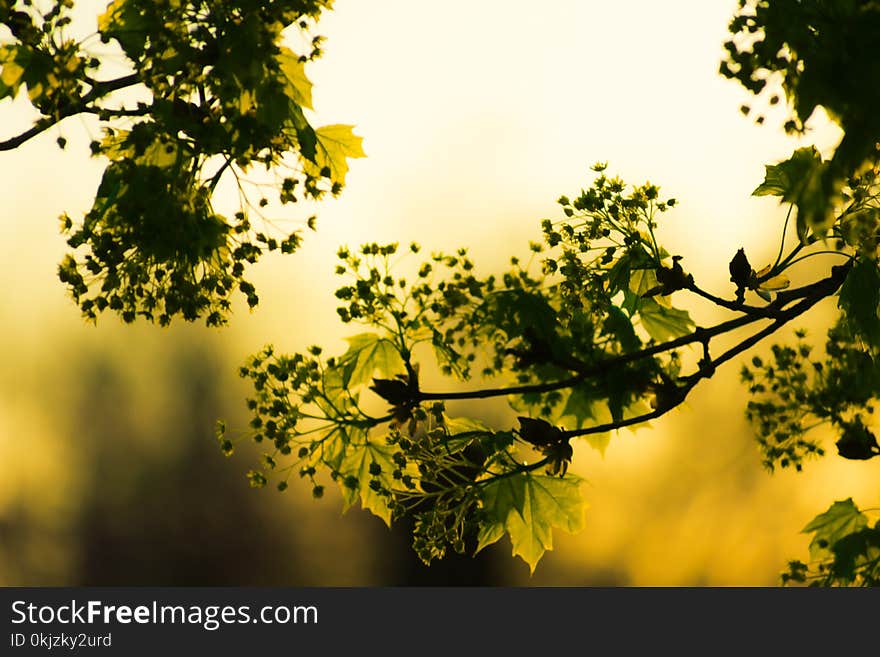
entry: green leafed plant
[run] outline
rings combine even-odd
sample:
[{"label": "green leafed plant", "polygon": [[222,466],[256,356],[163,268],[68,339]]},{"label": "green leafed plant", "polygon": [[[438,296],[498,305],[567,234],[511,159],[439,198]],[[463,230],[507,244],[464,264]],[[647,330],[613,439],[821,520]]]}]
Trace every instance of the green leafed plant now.
[{"label": "green leafed plant", "polygon": [[[292,475],[308,480],[319,499],[330,481],[339,487],[345,508],[359,504],[389,524],[410,517],[415,551],[427,564],[452,552],[475,553],[507,536],[513,553],[534,569],[558,530],[578,532],[585,521],[580,479],[568,470],[576,450],[586,445],[603,451],[616,431],[661,417],[682,404],[699,383],[833,296],[840,314],[823,347],[798,330],[795,345],[774,345],[742,367],[740,376],[752,396],[747,407],[765,467],[797,469],[830,451],[815,431],[820,425],[835,431],[837,456],[867,462],[880,454],[874,430],[874,404],[880,394],[880,269],[880,168],[876,45],[880,36],[880,5],[872,0],[740,0],[720,71],[772,105],[786,100],[789,132],[799,132],[820,106],[845,133],[829,160],[812,147],[796,149],[788,160],[768,165],[754,196],[776,196],[787,209],[774,262],[756,270],[744,248],[730,245],[729,289],[709,292],[686,269],[688,253],[672,254],[657,240],[663,216],[678,205],[654,184],[629,185],[598,164],[585,188],[559,198],[559,217],[540,222],[541,236],[502,273],[481,273],[465,249],[422,257],[421,247],[371,243],[337,253],[339,320],[360,326],[343,354],[326,357],[318,346],[288,356],[269,346],[246,361],[240,372],[253,386],[247,430],[217,429],[221,447],[229,455],[241,439],[263,447],[262,462],[247,473],[252,486],[286,488]],[[227,318],[232,290],[239,289],[253,307],[258,295],[243,273],[265,250],[295,251],[300,234],[276,236],[261,229],[259,207],[245,193],[245,173],[259,164],[279,173],[276,190],[282,203],[339,193],[351,159],[364,154],[349,126],[312,127],[307,116],[313,99],[305,65],[321,53],[319,36],[300,54],[281,44],[288,28],[307,34],[330,0],[241,1],[115,0],[99,18],[96,39],[117,44],[130,71],[117,78],[103,77],[103,61],[88,54],[88,43],[65,38],[71,1],[5,3],[0,18],[12,36],[0,49],[0,100],[26,93],[41,118],[0,148],[13,149],[69,116],[95,114],[104,134],[91,150],[108,162],[92,208],[80,221],[62,218],[73,251],[58,271],[88,318],[108,308],[130,321],[139,315],[166,324],[175,316],[221,325]],[[811,562],[792,561],[782,581],[834,585],[876,585],[880,552],[877,521],[846,499],[808,523]],[[498,426],[449,414],[446,402],[504,397],[518,419]],[[229,174],[242,191],[240,210],[227,219],[212,208],[214,189]],[[712,326],[696,325],[687,309],[694,296],[710,302],[729,314]],[[822,258],[815,281],[792,288],[790,271],[810,258]],[[435,390],[419,378],[430,367],[458,384]],[[409,277],[400,273],[402,257],[422,258]],[[129,87],[140,96],[118,96]]]},{"label": "green leafed plant", "polygon": [[[114,0],[97,19],[97,32],[81,40],[70,37],[73,0],[49,2],[11,2],[0,9],[0,19],[14,37],[0,47],[0,100],[25,94],[40,114],[31,127],[0,144],[0,151],[15,148],[70,117],[86,114],[97,118],[102,136],[91,143],[91,155],[107,163],[92,209],[79,219],[63,215],[62,228],[73,251],[59,266],[59,275],[86,317],[93,320],[108,308],[129,322],[139,316],[167,325],[175,316],[219,326],[227,321],[232,295],[240,291],[251,308],[258,303],[257,291],[245,277],[245,269],[267,251],[293,252],[301,244],[301,230],[283,231],[261,210],[268,204],[260,185],[248,181],[250,172],[261,167],[275,174],[275,193],[283,204],[339,193],[346,180],[347,159],[364,156],[360,139],[345,124],[314,128],[306,113],[312,109],[311,87],[305,65],[321,54],[322,37],[309,35],[321,13],[332,5],[331,0],[281,0],[259,3],[243,0]],[[239,190],[240,207],[227,217],[213,206],[214,191],[223,178],[232,179]],[[297,54],[281,43],[293,31],[301,33],[307,46]],[[106,70],[118,69],[118,58],[96,44],[118,46],[126,72],[109,78]]]}]

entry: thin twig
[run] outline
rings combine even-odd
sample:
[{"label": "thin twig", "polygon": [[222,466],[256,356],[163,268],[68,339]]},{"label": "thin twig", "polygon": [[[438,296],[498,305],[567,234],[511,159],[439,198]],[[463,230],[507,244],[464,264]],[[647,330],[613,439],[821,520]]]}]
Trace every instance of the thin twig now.
[{"label": "thin twig", "polygon": [[88,93],[83,96],[76,102],[67,107],[54,117],[45,117],[38,119],[32,127],[24,132],[7,140],[0,142],[0,151],[12,150],[16,148],[67,118],[90,110],[89,104],[101,97],[120,89],[138,84],[141,80],[136,73],[116,79],[96,83]]},{"label": "thin twig", "polygon": [[795,300],[815,298],[814,302],[832,293],[839,287],[850,267],[850,263],[832,268],[832,274],[826,278],[796,289],[780,292],[775,300],[763,308],[749,307],[752,312],[746,311],[739,305],[735,309],[746,313],[741,316],[707,328],[699,327],[692,333],[669,341],[624,354],[578,369],[576,375],[552,382],[453,392],[436,392],[418,391],[414,401],[481,399],[509,395],[548,392],[572,387],[592,376],[600,375],[614,368],[697,342],[703,343],[717,336],[764,319],[788,320],[790,312],[802,304],[785,311],[785,306]]}]

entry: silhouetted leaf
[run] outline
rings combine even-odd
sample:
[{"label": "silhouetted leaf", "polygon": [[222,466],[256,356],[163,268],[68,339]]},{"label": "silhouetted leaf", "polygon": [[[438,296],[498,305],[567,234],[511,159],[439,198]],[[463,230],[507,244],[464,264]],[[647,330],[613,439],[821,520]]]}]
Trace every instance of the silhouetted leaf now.
[{"label": "silhouetted leaf", "polygon": [[834,556],[831,568],[834,576],[849,582],[855,580],[857,568],[867,562],[874,564],[875,570],[877,559],[880,559],[880,527],[868,528],[867,527],[846,535],[835,542],[831,549]]},{"label": "silhouetted leaf", "polygon": [[765,166],[765,179],[751,194],[755,196],[770,195],[782,197],[783,202],[796,203],[809,179],[816,173],[822,163],[821,157],[814,146],[796,149],[790,158],[777,164]]},{"label": "silhouetted leaf", "polygon": [[752,192],[757,196],[767,195],[780,196],[783,203],[793,203],[798,207],[797,219],[798,237],[804,241],[809,228],[821,235],[833,220],[828,195],[823,186],[822,176],[827,166],[814,146],[796,149],[792,156],[787,160],[775,165],[766,165],[765,181]]},{"label": "silhouetted leaf", "polygon": [[624,351],[632,351],[637,349],[641,346],[641,342],[635,332],[630,319],[618,306],[611,306],[605,319],[603,326],[603,331],[607,334],[612,335],[620,344]]},{"label": "silhouetted leaf", "polygon": [[880,349],[880,317],[878,317],[878,306],[880,306],[880,271],[876,262],[865,258],[858,260],[847,276],[840,290],[838,305],[845,314],[851,326],[875,349]]},{"label": "silhouetted leaf", "polygon": [[866,516],[858,510],[852,499],[852,497],[842,501],[837,501],[825,512],[815,517],[801,532],[806,533],[813,533],[814,536],[810,544],[810,553],[812,558],[817,559],[822,558],[835,543],[846,535],[860,530],[867,526],[868,521]]}]

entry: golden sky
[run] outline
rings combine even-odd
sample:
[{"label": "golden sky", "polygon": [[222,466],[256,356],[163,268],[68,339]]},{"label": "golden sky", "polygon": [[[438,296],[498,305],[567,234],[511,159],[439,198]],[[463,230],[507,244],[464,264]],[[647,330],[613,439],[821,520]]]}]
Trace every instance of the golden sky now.
[{"label": "golden sky", "polygon": [[[314,85],[315,123],[354,123],[369,157],[354,162],[342,197],[319,205],[318,230],[293,257],[266,257],[252,273],[262,302],[253,314],[241,307],[217,340],[240,358],[270,341],[292,352],[316,341],[338,350],[349,329],[335,321],[333,255],[340,244],[416,240],[433,251],[469,246],[481,271],[498,270],[512,254],[524,254],[543,217],[558,217],[555,199],[589,185],[591,163],[609,160],[611,171],[636,184],[649,179],[680,204],[664,216],[658,238],[705,287],[729,296],[727,263],[738,247],[770,259],[783,213],[773,200],[748,196],[763,177],[763,164],[785,159],[799,142],[782,135],[777,115],[760,128],[739,113],[747,94],[716,74],[733,2],[696,0],[547,0],[451,0],[440,2],[338,0],[318,31],[328,37],[325,56],[308,69]],[[737,365],[732,365],[696,392],[686,409],[636,434],[624,431],[602,457],[581,444],[574,468],[590,482],[584,490],[590,504],[585,532],[575,537],[558,535],[557,550],[547,555],[533,582],[578,583],[619,576],[635,584],[772,583],[787,558],[807,554],[801,526],[835,500],[862,493],[870,507],[879,493],[862,466],[830,457],[801,476],[765,474],[743,418],[744,399],[738,396]],[[154,341],[160,328],[125,328],[108,315],[96,328],[82,323],[54,273],[64,249],[56,217],[89,208],[102,168],[87,157],[88,124],[70,119],[15,152],[0,153],[0,282],[0,341],[13,346],[19,368],[31,358],[45,362],[45,346],[81,341],[97,348],[107,335],[136,348],[138,340]],[[13,445],[13,427],[42,426],[39,400],[19,398],[0,404],[0,508],[14,486],[32,485],[58,464]],[[27,124],[26,106],[0,103],[2,137]],[[820,121],[807,139],[827,150],[839,136],[834,128]],[[34,430],[33,445],[64,451],[50,428]],[[9,366],[0,370],[7,390],[18,373]],[[65,153],[53,144],[59,133],[69,140]],[[84,16],[104,2],[82,2]],[[695,306],[697,319],[711,317],[705,306]]]}]

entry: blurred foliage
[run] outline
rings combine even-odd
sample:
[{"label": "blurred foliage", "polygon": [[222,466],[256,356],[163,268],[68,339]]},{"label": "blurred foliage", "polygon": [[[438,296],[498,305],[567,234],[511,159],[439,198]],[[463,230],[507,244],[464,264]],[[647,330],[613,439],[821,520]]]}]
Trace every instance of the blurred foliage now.
[{"label": "blurred foliage", "polygon": [[[84,585],[293,586],[399,584],[503,584],[511,581],[496,553],[434,571],[421,567],[403,536],[354,518],[340,529],[335,512],[288,497],[272,497],[242,485],[242,472],[217,452],[211,431],[214,417],[234,411],[238,398],[234,370],[219,343],[200,334],[172,332],[160,340],[140,339],[138,356],[118,359],[132,335],[103,330],[103,338],[95,342],[54,337],[51,347],[77,355],[63,362],[39,356],[29,364],[41,375],[3,388],[5,396],[26,394],[30,398],[47,398],[41,382],[45,374],[54,380],[52,403],[41,409],[44,431],[30,434],[28,459],[17,458],[5,440],[3,478],[16,478],[15,469],[32,460],[32,485],[15,485],[11,496],[0,495],[0,584],[10,586]],[[51,447],[50,436],[65,448]]]}]

